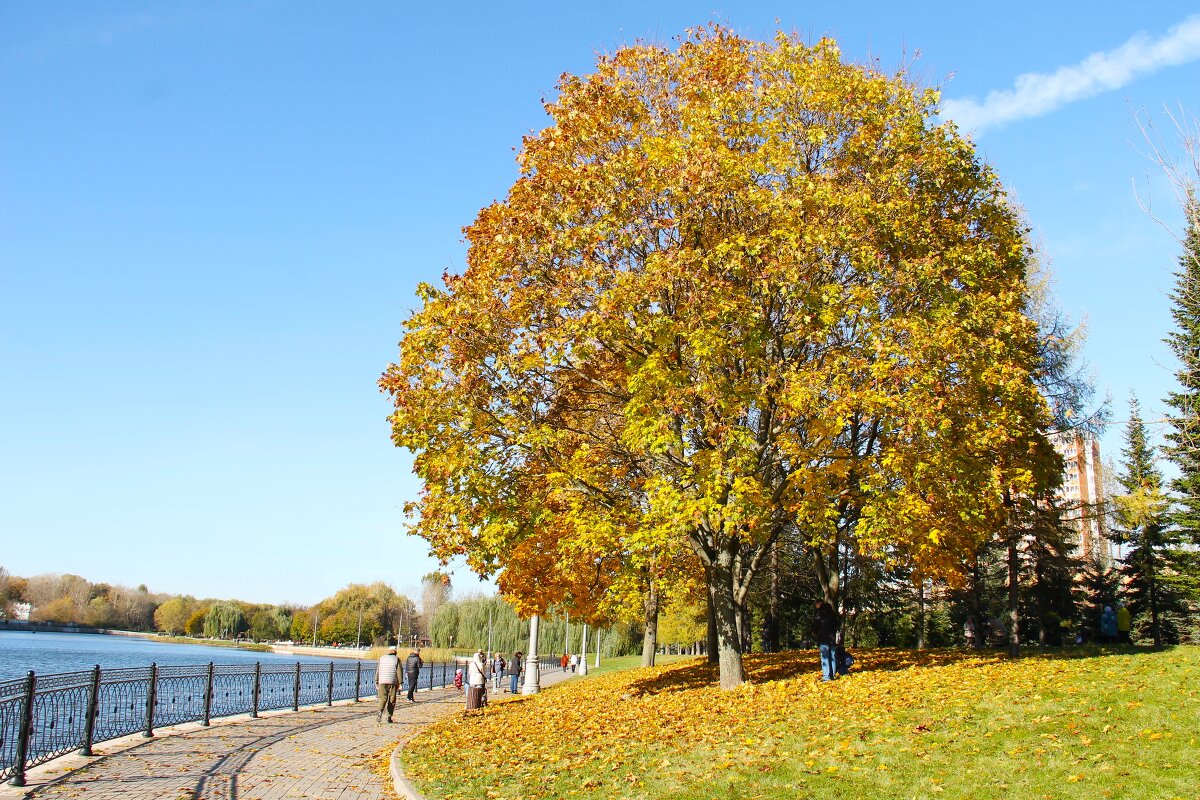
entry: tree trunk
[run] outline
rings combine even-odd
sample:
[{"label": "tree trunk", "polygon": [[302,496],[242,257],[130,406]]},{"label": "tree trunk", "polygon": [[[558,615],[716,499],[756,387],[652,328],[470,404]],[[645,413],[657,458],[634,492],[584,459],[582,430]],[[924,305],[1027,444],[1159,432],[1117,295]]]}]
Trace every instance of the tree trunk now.
[{"label": "tree trunk", "polygon": [[835,609],[839,608],[839,601],[840,576],[837,566],[836,543],[833,550],[833,560],[834,570],[830,570],[825,559],[825,555],[818,546],[812,548],[813,561],[817,579],[822,590],[823,598]]},{"label": "tree trunk", "polygon": [[736,604],[737,613],[738,633],[741,652],[744,654],[752,652],[752,631],[753,617],[750,608],[743,602]]},{"label": "tree trunk", "polygon": [[1008,546],[1009,613],[1010,619],[1008,653],[1010,657],[1015,658],[1020,656],[1019,607],[1019,556],[1016,540],[1010,535]]},{"label": "tree trunk", "polygon": [[1051,637],[1047,624],[1047,616],[1045,596],[1045,579],[1041,561],[1045,555],[1044,548],[1038,552],[1037,568],[1035,575],[1037,616],[1038,620],[1038,640],[1040,648],[1047,646]]},{"label": "tree trunk", "polygon": [[925,614],[925,592],[924,579],[919,576],[918,581],[917,609],[917,649],[922,650],[926,648],[926,638],[925,633],[926,629]]},{"label": "tree trunk", "polygon": [[972,619],[975,629],[973,639],[973,649],[981,650],[984,646],[984,642],[987,637],[988,626],[983,614],[982,589],[982,578],[979,566],[979,557],[977,553],[972,568]]},{"label": "tree trunk", "polygon": [[706,655],[708,663],[714,665],[718,663],[718,646],[717,627],[715,609],[715,605],[711,588],[711,576],[709,589],[706,593],[707,605],[707,622]]},{"label": "tree trunk", "polygon": [[1143,547],[1147,555],[1148,571],[1147,569],[1149,601],[1151,613],[1152,633],[1155,648],[1162,647],[1162,641],[1159,616],[1159,609],[1153,553],[1143,538]]},{"label": "tree trunk", "polygon": [[770,568],[770,585],[768,607],[763,629],[762,648],[764,652],[779,652],[780,648],[779,595],[780,591],[779,578],[778,547],[775,543],[771,548],[769,570]]},{"label": "tree trunk", "polygon": [[644,601],[644,634],[641,667],[651,667],[655,665],[655,659],[657,643],[657,632],[659,612],[659,601],[655,584],[651,582]]},{"label": "tree trunk", "polygon": [[713,601],[717,638],[717,650],[720,678],[719,687],[726,690],[737,688],[745,682],[741,645],[737,622],[737,604],[734,597],[732,568],[734,555],[726,548],[720,551],[716,562],[710,570],[710,591]]}]

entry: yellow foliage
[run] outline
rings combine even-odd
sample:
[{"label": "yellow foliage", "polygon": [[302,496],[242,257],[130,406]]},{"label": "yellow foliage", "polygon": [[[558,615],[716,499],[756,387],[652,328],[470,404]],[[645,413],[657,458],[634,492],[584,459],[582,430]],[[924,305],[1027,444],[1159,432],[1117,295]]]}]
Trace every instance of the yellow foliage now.
[{"label": "yellow foliage", "polygon": [[[403,755],[405,771],[429,796],[453,800],[471,796],[462,776],[504,798],[552,798],[579,788],[595,789],[594,797],[625,796],[620,788],[634,782],[658,788],[644,796],[673,796],[685,787],[695,787],[693,796],[715,796],[714,768],[727,783],[788,765],[811,775],[868,770],[881,775],[929,759],[940,750],[965,745],[960,737],[978,736],[981,700],[994,699],[985,737],[1019,730],[1036,745],[1010,748],[1012,763],[1061,756],[1073,770],[1060,776],[1070,783],[1088,779],[1074,755],[1106,758],[1112,747],[1150,747],[1173,736],[1169,731],[1122,729],[1120,722],[1099,729],[1105,710],[1094,703],[1125,681],[1138,658],[1062,658],[1011,660],[996,655],[941,651],[861,650],[853,674],[829,685],[820,682],[813,651],[745,657],[752,682],[728,693],[713,686],[714,669],[698,659],[664,667],[626,671],[566,682],[538,695],[493,703],[485,716],[450,717],[428,729],[407,745]],[[1157,657],[1171,659],[1184,695],[1195,701],[1198,665],[1195,649]],[[1084,726],[1098,736],[1121,737],[1090,750],[1078,750]],[[995,754],[996,747],[975,739],[974,753]],[[1197,730],[1194,714],[1176,724],[1179,730]],[[949,782],[933,774],[926,779],[934,786]],[[1029,714],[1025,708],[1046,708],[1053,713]],[[1092,694],[1085,691],[1098,683],[1108,687]],[[1160,696],[1178,700],[1164,687]],[[970,769],[969,763],[957,763],[960,772]]]},{"label": "yellow foliage", "polygon": [[[379,383],[394,399],[393,441],[412,450],[424,487],[413,528],[441,559],[462,555],[478,573],[504,572],[503,591],[526,612],[558,599],[583,617],[620,613],[652,585],[667,593],[706,577],[720,615],[731,616],[737,588],[784,525],[796,525],[815,547],[831,547],[850,518],[863,549],[909,559],[923,575],[952,577],[1003,521],[1002,493],[1034,494],[1054,456],[1041,434],[1047,411],[1031,376],[1038,362],[1035,325],[1025,312],[1027,252],[1023,229],[998,180],[950,125],[936,124],[936,94],[874,67],[847,64],[831,39],[809,44],[786,34],[758,43],[715,25],[690,31],[675,50],[640,43],[600,58],[592,75],[563,77],[547,110],[553,124],[522,142],[519,177],[503,200],[483,209],[465,232],[470,245],[466,272],[447,276],[445,291],[422,286],[423,307],[407,322],[400,357]],[[732,619],[721,618],[718,631],[734,631]]]}]

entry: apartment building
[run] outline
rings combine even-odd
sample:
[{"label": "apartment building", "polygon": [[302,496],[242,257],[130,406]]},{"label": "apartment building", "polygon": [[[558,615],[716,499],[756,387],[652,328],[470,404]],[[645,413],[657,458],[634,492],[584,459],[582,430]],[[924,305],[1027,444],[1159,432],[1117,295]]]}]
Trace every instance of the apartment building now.
[{"label": "apartment building", "polygon": [[1064,473],[1060,496],[1065,509],[1064,520],[1078,531],[1079,556],[1089,559],[1099,559],[1105,564],[1111,560],[1110,544],[1105,536],[1103,471],[1098,440],[1082,433],[1072,431],[1052,436],[1051,441],[1064,460]]}]

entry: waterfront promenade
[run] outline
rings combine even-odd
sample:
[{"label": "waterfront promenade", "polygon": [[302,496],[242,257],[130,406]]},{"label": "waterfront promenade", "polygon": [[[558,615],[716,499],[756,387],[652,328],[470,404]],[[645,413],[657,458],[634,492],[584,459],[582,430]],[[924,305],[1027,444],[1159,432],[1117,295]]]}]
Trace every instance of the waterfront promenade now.
[{"label": "waterfront promenade", "polygon": [[[419,731],[423,725],[463,708],[463,694],[451,688],[420,692],[416,705],[399,700],[393,725],[375,723],[375,699],[295,712],[274,712],[257,719],[242,717],[215,721],[208,729],[192,723],[163,731],[151,739],[129,737],[95,746],[96,757],[69,756],[29,771],[27,787],[0,787],[0,799],[75,800],[294,800],[305,798],[329,800],[374,800],[392,796],[384,755]],[[542,674],[542,687],[559,682],[570,675],[553,670]]]}]

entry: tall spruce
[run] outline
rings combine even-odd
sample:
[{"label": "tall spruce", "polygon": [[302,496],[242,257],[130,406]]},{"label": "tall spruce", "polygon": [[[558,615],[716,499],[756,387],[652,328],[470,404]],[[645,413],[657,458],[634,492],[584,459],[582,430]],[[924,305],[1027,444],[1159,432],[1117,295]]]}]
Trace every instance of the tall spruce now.
[{"label": "tall spruce", "polygon": [[1116,536],[1125,543],[1121,571],[1126,593],[1130,600],[1130,611],[1135,617],[1149,615],[1148,632],[1156,647],[1175,636],[1164,636],[1164,612],[1179,610],[1179,598],[1162,579],[1164,571],[1171,572],[1176,553],[1172,548],[1176,540],[1169,526],[1168,500],[1164,491],[1162,476],[1156,465],[1154,448],[1149,441],[1136,396],[1131,394],[1129,417],[1125,430],[1121,469],[1117,479],[1125,493],[1113,497],[1116,508]]},{"label": "tall spruce", "polygon": [[1178,495],[1171,520],[1183,538],[1195,544],[1200,544],[1200,214],[1196,214],[1198,201],[1193,193],[1188,202],[1188,225],[1171,300],[1175,329],[1165,340],[1178,360],[1179,366],[1175,374],[1180,388],[1168,394],[1165,402],[1175,411],[1169,418],[1171,429],[1167,434],[1166,456],[1178,467],[1179,475],[1170,485]]}]

